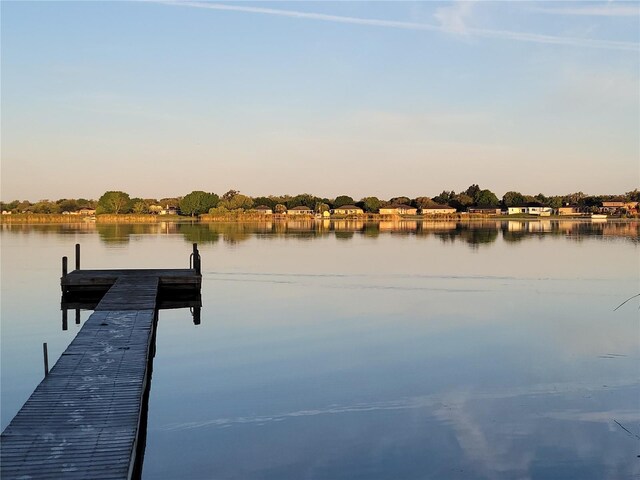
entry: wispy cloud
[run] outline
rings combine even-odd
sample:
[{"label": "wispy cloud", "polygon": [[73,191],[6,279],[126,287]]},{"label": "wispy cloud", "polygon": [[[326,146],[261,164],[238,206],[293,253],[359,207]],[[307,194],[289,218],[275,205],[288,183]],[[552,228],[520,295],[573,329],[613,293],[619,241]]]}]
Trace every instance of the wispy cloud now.
[{"label": "wispy cloud", "polygon": [[459,34],[467,34],[468,32],[466,21],[471,15],[474,4],[472,1],[459,1],[448,6],[436,9],[434,16],[440,23],[441,27],[447,32]]},{"label": "wispy cloud", "polygon": [[587,48],[596,48],[629,51],[639,51],[640,47],[638,43],[539,34],[516,31],[469,28],[461,21],[460,11],[457,16],[443,12],[440,19],[441,24],[433,24],[386,20],[334,15],[319,13],[277,9],[241,5],[184,1],[186,2],[165,1],[160,3],[174,6],[267,15],[358,25],[411,30],[432,31],[457,34],[462,34],[484,38],[490,38],[553,45],[560,45]]},{"label": "wispy cloud", "polygon": [[576,7],[575,6],[569,7],[550,8],[546,7],[535,7],[530,10],[540,13],[556,15],[579,16],[591,16],[614,17],[640,17],[640,5],[635,3],[623,4],[610,4],[604,5],[592,5]]}]

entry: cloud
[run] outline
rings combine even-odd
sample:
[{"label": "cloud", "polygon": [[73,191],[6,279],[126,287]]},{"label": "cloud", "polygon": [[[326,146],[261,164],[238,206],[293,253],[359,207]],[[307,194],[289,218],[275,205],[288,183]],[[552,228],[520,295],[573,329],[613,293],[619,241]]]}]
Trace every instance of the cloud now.
[{"label": "cloud", "polygon": [[471,1],[459,1],[450,6],[438,8],[433,16],[440,22],[440,26],[446,31],[450,33],[461,34],[468,34],[468,30],[466,24],[466,20],[470,17],[474,3]]},{"label": "cloud", "polygon": [[549,35],[515,31],[467,28],[464,21],[470,7],[456,6],[451,11],[444,9],[435,15],[440,20],[440,24],[419,23],[333,15],[327,14],[286,10],[239,5],[235,4],[231,5],[215,3],[163,1],[158,3],[173,6],[250,13],[339,23],[410,30],[433,31],[454,34],[463,34],[471,36],[542,44],[572,46],[582,48],[595,48],[628,51],[640,51],[640,44],[629,42]]},{"label": "cloud", "polygon": [[579,16],[623,17],[636,17],[640,16],[640,6],[637,4],[629,4],[619,5],[609,4],[600,6],[593,5],[577,7],[550,8],[540,7],[533,8],[530,10],[540,13],[556,15]]}]

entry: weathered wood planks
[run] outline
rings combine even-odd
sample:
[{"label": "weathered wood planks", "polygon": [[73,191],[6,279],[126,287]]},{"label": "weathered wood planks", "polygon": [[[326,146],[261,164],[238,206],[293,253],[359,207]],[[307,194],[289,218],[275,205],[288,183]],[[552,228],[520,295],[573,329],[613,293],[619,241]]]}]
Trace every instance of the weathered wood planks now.
[{"label": "weathered wood planks", "polygon": [[0,458],[0,475],[2,479],[39,478],[82,479],[130,479],[134,463],[143,396],[147,380],[147,370],[155,319],[155,310],[141,310],[97,311],[89,317],[78,334],[55,365],[2,434]]},{"label": "weathered wood planks", "polygon": [[[83,295],[87,296],[95,310],[51,370],[0,436],[0,479],[129,479],[140,471],[141,461],[136,455],[144,450],[137,443],[144,440],[145,409],[155,344],[154,339],[158,305],[162,303],[158,292],[166,291],[175,292],[163,301],[180,307],[186,300],[194,305],[194,323],[199,324],[201,275],[200,270],[200,256],[195,243],[192,257],[195,269],[77,270],[67,273],[67,258],[63,257],[63,275],[61,279],[63,302],[75,301],[82,308]],[[79,245],[76,245],[76,269],[80,266]],[[63,306],[63,329],[66,321],[66,311]]]}]

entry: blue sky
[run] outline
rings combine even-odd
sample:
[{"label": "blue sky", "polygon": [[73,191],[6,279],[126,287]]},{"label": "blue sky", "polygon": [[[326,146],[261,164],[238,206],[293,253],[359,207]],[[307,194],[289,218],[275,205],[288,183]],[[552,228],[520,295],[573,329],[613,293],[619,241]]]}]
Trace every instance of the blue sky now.
[{"label": "blue sky", "polygon": [[508,190],[556,195],[579,190],[590,193],[620,193],[640,185],[640,77],[640,4],[636,2],[93,2],[2,2],[2,200],[67,197],[99,197],[105,190],[125,190],[134,196],[153,197],[183,195],[197,189],[222,193],[231,188],[253,195],[309,192],[319,195],[434,196],[443,189],[462,190],[474,182],[501,195]]}]

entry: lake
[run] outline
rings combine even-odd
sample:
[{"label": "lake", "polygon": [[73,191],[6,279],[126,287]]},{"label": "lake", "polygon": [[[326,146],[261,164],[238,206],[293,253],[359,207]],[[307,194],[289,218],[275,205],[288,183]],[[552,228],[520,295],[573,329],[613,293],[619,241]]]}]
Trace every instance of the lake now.
[{"label": "lake", "polygon": [[183,268],[188,266],[192,242],[198,242],[203,264],[201,324],[195,326],[189,309],[161,310],[149,403],[147,439],[142,478],[148,479],[482,479],[620,479],[640,476],[639,298],[617,306],[640,291],[639,223],[541,220],[535,221],[435,222],[384,222],[367,224],[355,221],[224,224],[161,223],[150,225],[2,225],[1,426],[6,426],[43,377],[42,342],[47,342],[52,366],[91,312],[82,311],[79,326],[70,314],[68,331],[61,330],[60,295],[60,257],[73,255],[74,243],[81,243],[83,268]]}]

